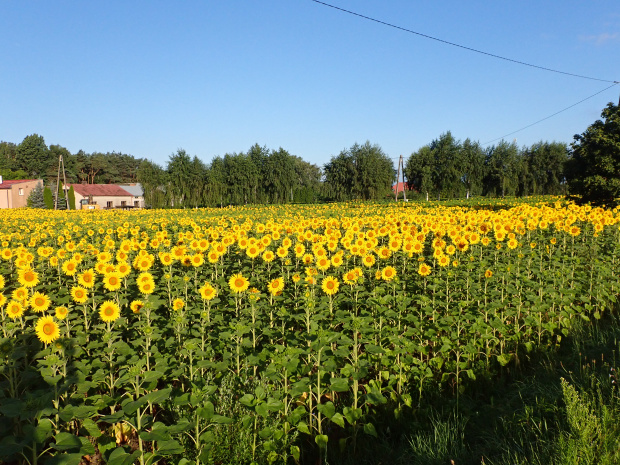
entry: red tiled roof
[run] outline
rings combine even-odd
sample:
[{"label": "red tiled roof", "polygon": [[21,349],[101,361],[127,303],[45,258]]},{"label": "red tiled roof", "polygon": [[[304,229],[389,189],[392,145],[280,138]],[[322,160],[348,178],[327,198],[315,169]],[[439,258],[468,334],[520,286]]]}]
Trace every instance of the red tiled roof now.
[{"label": "red tiled roof", "polygon": [[0,189],[10,189],[12,185],[29,182],[38,181],[39,180],[33,179],[29,179],[25,180],[3,180],[0,184]]},{"label": "red tiled roof", "polygon": [[397,187],[399,192],[405,190],[410,190],[407,183],[401,182],[398,183],[393,185],[392,187],[392,191],[396,193]]},{"label": "red tiled roof", "polygon": [[75,192],[85,197],[90,195],[95,196],[131,196],[133,195],[120,187],[120,186],[112,184],[68,184],[68,186],[73,186]]}]

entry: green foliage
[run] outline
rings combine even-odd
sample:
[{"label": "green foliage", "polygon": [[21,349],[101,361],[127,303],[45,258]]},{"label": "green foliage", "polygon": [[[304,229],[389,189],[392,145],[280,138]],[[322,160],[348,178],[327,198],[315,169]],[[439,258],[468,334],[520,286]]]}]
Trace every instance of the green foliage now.
[{"label": "green foliage", "polygon": [[1,169],[0,172],[0,177],[1,175],[4,180],[12,180],[29,179],[29,174],[25,171],[20,169],[16,170],[6,169]]},{"label": "green foliage", "polygon": [[610,102],[601,113],[601,118],[588,127],[586,131],[579,135],[574,135],[574,141],[571,145],[572,151],[567,174],[571,194],[581,196],[581,201],[599,205],[615,206],[620,198],[620,107]]},{"label": "green foliage", "polygon": [[383,152],[378,144],[371,145],[368,140],[364,145],[354,144],[350,149],[344,150],[337,156],[332,158],[324,167],[326,194],[329,199],[340,201],[357,199],[364,200],[376,200],[384,198],[391,192],[391,186],[396,174],[392,160]]},{"label": "green foliage", "polygon": [[76,202],[75,193],[73,185],[71,185],[69,190],[67,195],[68,195],[69,210],[75,210],[76,208]]},{"label": "green foliage", "polygon": [[48,186],[46,186],[43,191],[43,198],[45,206],[45,208],[50,209],[54,209],[54,196],[51,190]]},{"label": "green foliage", "polygon": [[49,150],[45,142],[43,137],[37,134],[28,135],[17,147],[16,152],[16,159],[20,168],[28,173],[31,178],[40,178],[44,176],[50,164]]}]

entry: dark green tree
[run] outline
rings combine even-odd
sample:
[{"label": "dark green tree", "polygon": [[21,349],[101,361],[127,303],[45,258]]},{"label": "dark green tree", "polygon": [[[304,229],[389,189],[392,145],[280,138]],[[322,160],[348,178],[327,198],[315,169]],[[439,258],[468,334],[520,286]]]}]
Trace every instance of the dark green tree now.
[{"label": "dark green tree", "polygon": [[422,147],[411,155],[407,160],[404,167],[404,173],[409,188],[418,192],[426,197],[435,195],[435,187],[433,183],[434,158],[430,146],[427,145]]},{"label": "dark green tree", "polygon": [[485,152],[478,142],[473,142],[468,138],[460,145],[460,155],[462,179],[466,197],[472,195],[477,196],[482,194],[483,186],[483,182],[485,174]]},{"label": "dark green tree", "polygon": [[324,165],[325,183],[325,192],[328,198],[338,201],[351,200],[354,195],[353,189],[356,177],[356,171],[354,161],[347,150],[342,150],[338,156],[332,156],[329,162]]},{"label": "dark green tree", "polygon": [[462,169],[460,157],[460,144],[452,135],[450,131],[448,131],[435,140],[431,142],[430,147],[434,161],[432,176],[432,181],[435,188],[438,200],[442,197],[453,197],[458,196],[462,187]]},{"label": "dark green tree", "polygon": [[610,206],[617,205],[620,197],[620,106],[609,103],[601,114],[601,118],[588,127],[582,134],[574,136],[574,141],[571,145],[572,152],[571,157],[567,164],[567,176],[570,194],[580,196],[579,201],[584,203],[589,202],[593,204]]},{"label": "dark green tree", "polygon": [[520,163],[519,150],[515,142],[509,143],[503,140],[498,145],[490,147],[487,151],[486,162],[486,175],[484,181],[484,194],[494,196],[513,196],[517,194],[519,183],[519,174],[521,167]]},{"label": "dark green tree", "polygon": [[45,208],[50,209],[54,209],[54,197],[52,191],[47,185],[44,189],[43,193],[43,197],[45,206]]},{"label": "dark green tree", "polygon": [[145,205],[149,208],[163,208],[167,206],[166,185],[167,187],[167,175],[164,169],[155,163],[147,160],[143,160],[140,165],[137,171],[137,181],[142,185],[145,201]]},{"label": "dark green tree", "polygon": [[53,165],[48,148],[43,137],[37,134],[33,134],[25,137],[23,141],[17,146],[16,153],[18,166],[29,174],[33,178],[44,177],[50,165]]},{"label": "dark green tree", "polygon": [[167,193],[172,206],[177,207],[182,207],[186,205],[186,200],[191,194],[191,189],[194,187],[191,173],[192,167],[191,157],[182,149],[178,149],[176,154],[170,156],[167,166],[167,178],[168,182],[167,189]]},{"label": "dark green tree", "polygon": [[67,195],[68,197],[68,201],[69,209],[71,210],[75,210],[76,208],[76,202],[75,193],[73,185],[71,185]]},{"label": "dark green tree", "polygon": [[364,145],[354,144],[351,148],[341,151],[339,155],[331,158],[330,162],[324,166],[325,182],[325,192],[328,197],[338,201],[354,199],[370,200],[383,198],[390,193],[395,176],[394,162],[382,150],[380,146],[367,141]]},{"label": "dark green tree", "polygon": [[218,205],[223,208],[224,203],[228,203],[227,197],[228,193],[227,177],[225,163],[222,157],[217,156],[213,158],[209,166],[208,175],[208,183],[207,204],[212,205]]}]

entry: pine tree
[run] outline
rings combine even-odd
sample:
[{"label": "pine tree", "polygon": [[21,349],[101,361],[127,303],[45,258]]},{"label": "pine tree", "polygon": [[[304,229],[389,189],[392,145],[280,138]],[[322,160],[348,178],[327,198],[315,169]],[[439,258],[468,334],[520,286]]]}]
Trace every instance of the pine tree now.
[{"label": "pine tree", "polygon": [[43,208],[43,209],[47,208],[46,203],[44,197],[44,192],[43,185],[40,183],[32,190],[27,200],[28,207],[33,208]]},{"label": "pine tree", "polygon": [[49,209],[54,209],[54,199],[53,194],[50,188],[46,186],[44,189],[43,193],[44,203],[46,208]]}]

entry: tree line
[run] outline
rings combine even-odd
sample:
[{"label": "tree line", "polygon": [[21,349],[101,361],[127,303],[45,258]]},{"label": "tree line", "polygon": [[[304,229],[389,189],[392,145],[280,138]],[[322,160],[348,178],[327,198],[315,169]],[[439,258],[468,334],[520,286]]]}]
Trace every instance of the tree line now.
[{"label": "tree line", "polygon": [[6,179],[43,179],[46,184],[56,181],[58,171],[59,157],[63,157],[66,178],[68,183],[111,184],[136,182],[138,167],[143,160],[127,154],[112,152],[103,153],[99,152],[87,153],[81,150],[74,154],[64,147],[57,145],[47,146],[43,137],[37,134],[33,134],[25,137],[21,143],[17,144],[4,141],[0,142],[0,174]]},{"label": "tree line", "polygon": [[486,148],[471,140],[457,141],[449,131],[412,154],[405,163],[404,172],[409,188],[434,199],[457,198],[473,196],[518,196],[541,195],[561,195],[567,192],[565,168],[570,154],[567,144],[556,142],[539,142],[532,145],[519,148],[515,142],[511,143],[504,141]]},{"label": "tree line", "polygon": [[[170,156],[165,166],[121,153],[71,153],[64,147],[57,145],[46,146],[42,136],[34,134],[26,137],[19,145],[0,141],[0,173],[8,179],[43,178],[50,186],[55,182],[58,166],[58,156],[63,155],[68,182],[107,183],[141,182],[144,191],[145,203],[152,208],[173,208],[254,204],[311,203],[326,201],[377,200],[390,198],[396,177],[395,162],[376,143],[355,144],[335,155],[322,168],[282,149],[272,150],[255,143],[247,152],[231,153],[214,157],[208,164],[180,149]],[[472,196],[514,196],[578,194],[589,201],[610,203],[620,196],[620,107],[609,103],[600,116],[582,135],[575,135],[572,145],[559,142],[539,142],[529,146],[518,147],[516,142],[501,141],[486,148],[469,138],[459,141],[448,131],[411,154],[405,161],[403,171],[407,188],[423,198],[434,199],[466,198]]]}]

